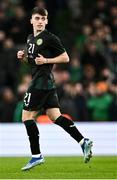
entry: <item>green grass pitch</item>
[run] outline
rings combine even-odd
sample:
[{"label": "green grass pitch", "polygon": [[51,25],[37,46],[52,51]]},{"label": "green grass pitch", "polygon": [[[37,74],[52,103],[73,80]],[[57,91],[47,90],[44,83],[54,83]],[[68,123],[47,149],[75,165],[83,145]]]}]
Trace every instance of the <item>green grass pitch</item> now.
[{"label": "green grass pitch", "polygon": [[21,167],[26,164],[29,159],[30,158],[17,157],[13,157],[9,158],[5,157],[0,158],[0,179],[117,179],[117,156],[103,157],[105,156],[99,157],[97,156],[92,158],[91,162],[87,164],[86,165],[83,161],[83,157],[45,157],[45,163],[32,169],[28,171],[23,172],[21,171]]}]

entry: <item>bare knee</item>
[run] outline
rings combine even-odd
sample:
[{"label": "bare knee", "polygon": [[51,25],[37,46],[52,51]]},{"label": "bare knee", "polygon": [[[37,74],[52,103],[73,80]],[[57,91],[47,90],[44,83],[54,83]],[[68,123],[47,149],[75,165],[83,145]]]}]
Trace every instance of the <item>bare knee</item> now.
[{"label": "bare knee", "polygon": [[59,108],[50,108],[52,109],[47,109],[46,113],[52,121],[55,121],[60,115],[61,117],[61,113],[59,109]]},{"label": "bare knee", "polygon": [[22,115],[22,120],[23,122],[27,120],[31,120],[36,118],[35,117],[37,113],[38,112],[33,111],[29,111],[23,110]]}]

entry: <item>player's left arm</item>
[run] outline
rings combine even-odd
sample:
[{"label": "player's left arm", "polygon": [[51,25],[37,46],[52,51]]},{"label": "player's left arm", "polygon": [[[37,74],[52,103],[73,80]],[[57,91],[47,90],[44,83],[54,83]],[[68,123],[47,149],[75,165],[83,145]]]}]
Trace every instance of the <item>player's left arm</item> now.
[{"label": "player's left arm", "polygon": [[48,63],[51,64],[66,63],[70,62],[69,61],[69,57],[67,53],[68,52],[65,52],[56,57],[52,58],[46,58],[44,57],[40,54],[37,55],[39,56],[35,58],[35,62],[37,65],[48,64]]},{"label": "player's left arm", "polygon": [[48,58],[44,57],[40,54],[39,53],[38,57],[36,57],[35,61],[37,65],[46,64],[44,63],[49,64],[47,63],[51,64],[66,63],[70,62],[69,61],[69,57],[61,41],[56,35],[52,34],[51,34],[48,39],[47,41],[48,43],[48,47],[52,53],[53,55],[53,57],[52,58]]}]

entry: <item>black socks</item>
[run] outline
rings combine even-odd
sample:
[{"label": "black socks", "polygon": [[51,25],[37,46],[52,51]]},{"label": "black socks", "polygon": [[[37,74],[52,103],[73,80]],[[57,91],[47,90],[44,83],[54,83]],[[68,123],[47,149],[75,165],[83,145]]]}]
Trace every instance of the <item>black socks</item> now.
[{"label": "black socks", "polygon": [[27,131],[27,135],[28,133],[30,143],[31,151],[33,155],[39,154],[42,152],[40,152],[39,137],[39,132],[35,121],[33,120],[26,120],[28,121],[24,121],[25,126]]},{"label": "black socks", "polygon": [[56,124],[60,126],[74,138],[78,143],[84,138],[80,132],[78,130],[74,124],[73,121],[70,120],[62,116],[60,116],[56,119],[55,124]]},{"label": "black socks", "polygon": [[[32,155],[36,155],[42,153],[40,152],[39,137],[39,132],[35,121],[33,120],[26,120],[28,121],[24,121],[25,126],[27,131],[27,133],[29,137],[30,144]],[[74,124],[73,121],[70,120],[62,116],[61,116],[57,118],[55,122],[55,124],[59,125],[60,126],[75,139],[78,143],[84,138],[80,132],[78,130]]]}]

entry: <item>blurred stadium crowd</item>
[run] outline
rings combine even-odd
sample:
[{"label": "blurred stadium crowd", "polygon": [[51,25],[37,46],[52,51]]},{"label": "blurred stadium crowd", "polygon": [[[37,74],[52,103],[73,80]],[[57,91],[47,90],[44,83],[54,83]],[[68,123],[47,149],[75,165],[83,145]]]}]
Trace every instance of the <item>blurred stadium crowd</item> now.
[{"label": "blurred stadium crowd", "polygon": [[60,98],[61,110],[63,114],[69,114],[74,121],[117,121],[117,1],[115,0],[44,0],[24,0],[0,0],[0,100],[0,122],[21,122],[21,113],[23,96],[31,80],[30,71],[27,65],[19,62],[16,57],[17,50],[25,48],[25,45],[27,37],[32,31],[30,24],[30,11],[35,6],[46,7],[49,12],[49,24],[47,29],[59,36],[63,42],[70,57],[70,64],[62,64],[54,66],[53,72],[55,76],[59,98]]}]

